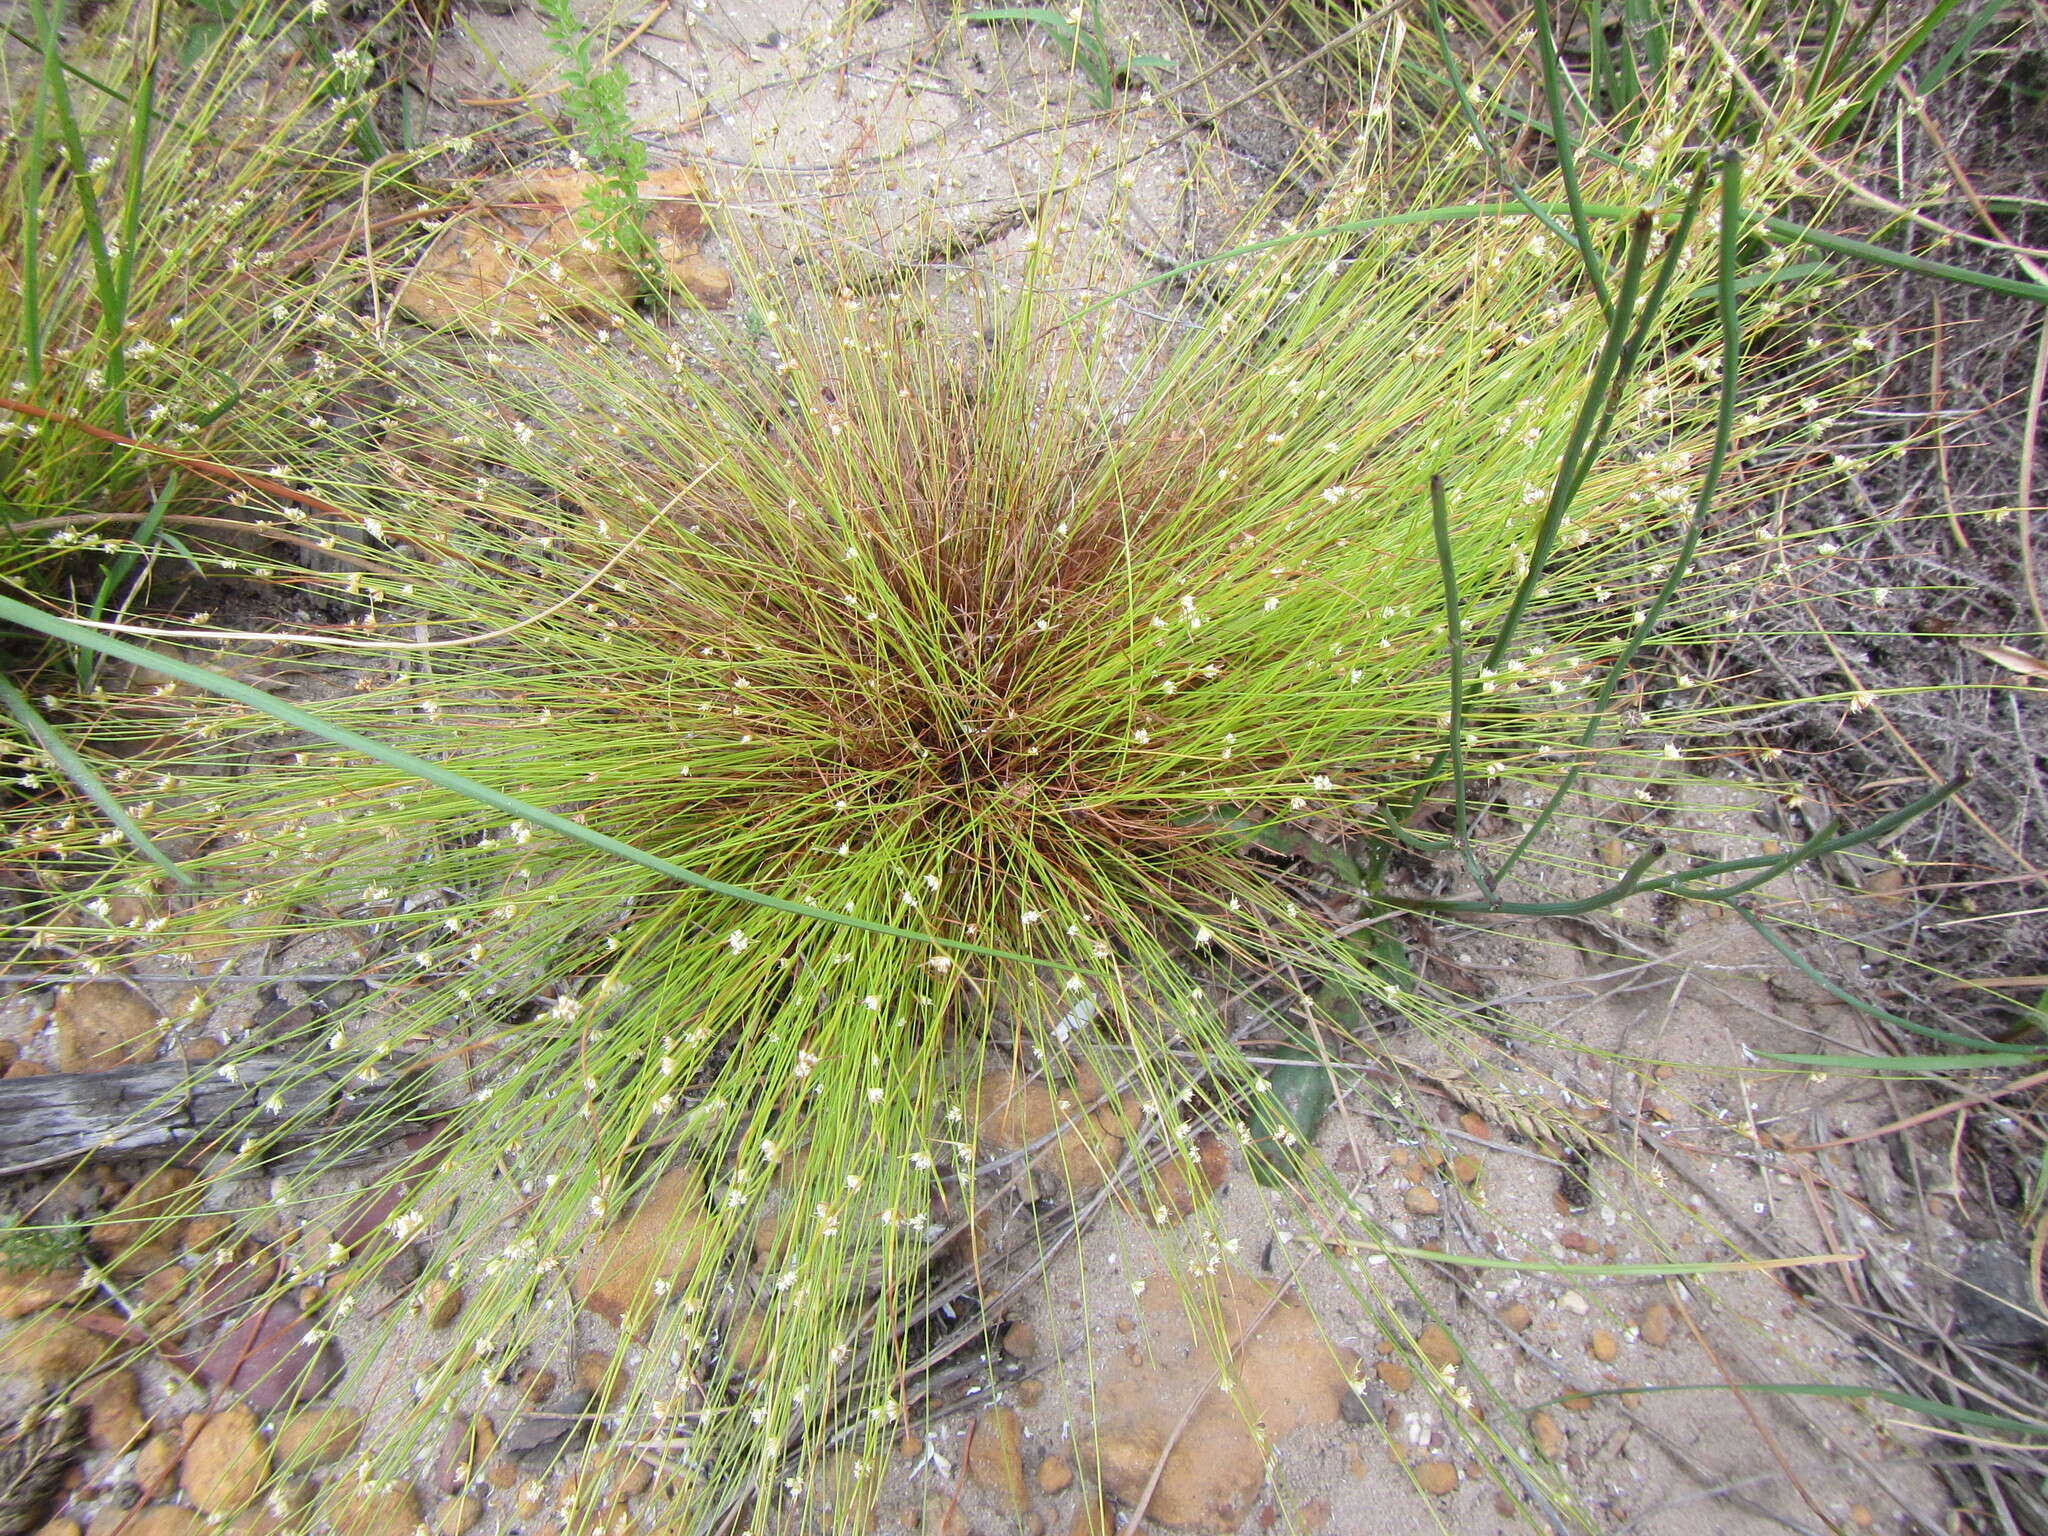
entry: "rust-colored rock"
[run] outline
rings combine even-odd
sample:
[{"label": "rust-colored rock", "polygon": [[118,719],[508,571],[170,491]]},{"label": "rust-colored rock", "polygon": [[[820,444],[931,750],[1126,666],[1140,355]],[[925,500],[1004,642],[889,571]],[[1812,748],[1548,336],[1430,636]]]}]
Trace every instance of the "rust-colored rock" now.
[{"label": "rust-colored rock", "polygon": [[460,1313],[465,1299],[464,1288],[458,1283],[444,1278],[431,1281],[425,1288],[420,1299],[422,1319],[430,1329],[439,1330],[448,1327]]},{"label": "rust-colored rock", "polygon": [[1043,1081],[1031,1081],[1004,1069],[984,1075],[974,1090],[972,1110],[978,1141],[994,1151],[1011,1151],[1052,1140],[1033,1165],[1064,1194],[1082,1195],[1100,1188],[1123,1155],[1123,1137],[1115,1128],[1116,1118],[1087,1108],[1102,1093],[1092,1074],[1082,1071],[1074,1088],[1057,1093]]},{"label": "rust-colored rock", "polygon": [[125,1452],[147,1436],[150,1427],[139,1406],[139,1381],[134,1371],[124,1369],[111,1372],[92,1386],[85,1399],[88,1412],[88,1443],[95,1450],[115,1454]]},{"label": "rust-colored rock", "polygon": [[164,1031],[161,1017],[149,999],[122,982],[110,978],[75,983],[61,990],[54,1009],[58,1065],[64,1072],[92,1072],[149,1061],[153,1056]]},{"label": "rust-colored rock", "polygon": [[258,1430],[255,1415],[245,1406],[236,1406],[208,1416],[186,1447],[181,1466],[180,1488],[189,1503],[205,1515],[233,1514],[254,1501],[271,1471],[271,1451]]},{"label": "rust-colored rock", "polygon": [[320,1507],[335,1536],[415,1536],[415,1529],[423,1522],[416,1492],[410,1483],[382,1483],[359,1480],[330,1487]]},{"label": "rust-colored rock", "polygon": [[1539,1453],[1552,1462],[1562,1461],[1566,1440],[1564,1430],[1554,1415],[1547,1411],[1540,1409],[1531,1414],[1530,1429]]},{"label": "rust-colored rock", "polygon": [[[398,290],[396,303],[415,318],[431,325],[459,324],[483,331],[496,324],[528,330],[563,316],[602,321],[634,303],[642,282],[630,258],[593,232],[586,213],[600,178],[584,172],[548,170],[520,173],[488,182],[478,193],[480,208],[445,227]],[[729,303],[734,288],[729,272],[701,252],[708,229],[702,207],[705,184],[695,171],[680,169],[648,173],[637,189],[645,207],[641,226],[668,285],[712,307]]]},{"label": "rust-colored rock", "polygon": [[1115,1514],[1101,1493],[1092,1489],[1084,1489],[1079,1497],[1075,1511],[1069,1526],[1067,1536],[1117,1536],[1117,1524]]},{"label": "rust-colored rock", "polygon": [[1418,1185],[1409,1187],[1403,1194],[1402,1201],[1404,1209],[1411,1215],[1427,1217],[1438,1214],[1441,1207],[1439,1198],[1427,1188]]},{"label": "rust-colored rock", "polygon": [[[0,1339],[0,1374],[23,1374],[48,1382],[76,1379],[107,1358],[117,1347],[113,1339],[74,1320],[83,1314],[44,1311],[25,1317]],[[113,1324],[111,1314],[92,1314]]]},{"label": "rust-colored rock", "polygon": [[1431,1324],[1424,1328],[1417,1341],[1420,1352],[1433,1364],[1440,1368],[1456,1365],[1463,1356],[1460,1348],[1444,1328],[1436,1324]]},{"label": "rust-colored rock", "polygon": [[600,1409],[614,1405],[631,1384],[630,1373],[626,1370],[623,1360],[599,1350],[591,1349],[579,1352],[573,1363],[573,1381],[577,1389],[588,1394]]},{"label": "rust-colored rock", "polygon": [[0,1320],[14,1320],[56,1304],[78,1291],[84,1280],[82,1273],[73,1269],[0,1268]]},{"label": "rust-colored rock", "polygon": [[1458,1470],[1452,1463],[1442,1460],[1429,1460],[1421,1463],[1415,1467],[1414,1472],[1417,1483],[1426,1493],[1441,1497],[1455,1492],[1461,1482]]},{"label": "rust-colored rock", "polygon": [[1035,1481],[1041,1490],[1050,1495],[1058,1494],[1074,1481],[1074,1469],[1071,1463],[1058,1454],[1048,1454],[1040,1461],[1035,1474]]},{"label": "rust-colored rock", "polygon": [[1157,1524],[1214,1532],[1235,1531],[1256,1502],[1265,1480],[1265,1460],[1246,1421],[1245,1409],[1275,1438],[1304,1427],[1340,1423],[1358,1361],[1348,1352],[1333,1352],[1307,1308],[1282,1300],[1266,1309],[1274,1293],[1257,1278],[1232,1269],[1220,1274],[1215,1318],[1223,1330],[1222,1345],[1236,1345],[1235,1365],[1244,1407],[1216,1389],[1218,1340],[1193,1335],[1182,1312],[1175,1287],[1162,1277],[1148,1284],[1143,1299],[1151,1352],[1108,1371],[1097,1395],[1094,1433],[1079,1455],[1083,1467],[1099,1467],[1103,1489],[1127,1507],[1141,1497],[1189,1402],[1198,1402],[1165,1460],[1146,1515]]},{"label": "rust-colored rock", "polygon": [[1662,1301],[1650,1305],[1643,1310],[1638,1321],[1639,1334],[1645,1343],[1661,1348],[1667,1345],[1673,1331],[1674,1317],[1672,1309]]},{"label": "rust-colored rock", "polygon": [[1205,1130],[1197,1134],[1194,1149],[1195,1179],[1191,1182],[1186,1165],[1178,1159],[1165,1160],[1154,1169],[1154,1187],[1148,1194],[1149,1209],[1143,1213],[1156,1224],[1162,1225],[1185,1218],[1210,1201],[1228,1182],[1229,1158],[1227,1147],[1213,1132]]},{"label": "rust-colored rock", "polygon": [[705,1225],[701,1186],[694,1170],[682,1166],[664,1174],[631,1214],[596,1234],[571,1280],[571,1292],[583,1306],[617,1327],[633,1333],[644,1329],[663,1291],[686,1286],[703,1260],[701,1230]]},{"label": "rust-colored rock", "polygon": [[337,1462],[351,1453],[359,1443],[364,1427],[363,1416],[355,1410],[337,1406],[305,1407],[289,1415],[277,1428],[272,1448],[277,1463],[289,1471],[302,1473]]},{"label": "rust-colored rock", "polygon": [[176,1475],[183,1445],[182,1435],[166,1430],[151,1436],[136,1453],[134,1468],[135,1480],[146,1495],[153,1495],[169,1487]]},{"label": "rust-colored rock", "polygon": [[193,1510],[170,1504],[154,1504],[131,1512],[112,1510],[94,1519],[91,1536],[107,1536],[118,1527],[122,1536],[209,1536],[209,1529],[202,1517]]},{"label": "rust-colored rock", "polygon": [[1532,1311],[1522,1302],[1514,1301],[1501,1308],[1497,1314],[1499,1321],[1511,1331],[1518,1334],[1524,1332],[1533,1324],[1534,1318]]},{"label": "rust-colored rock", "polygon": [[1020,1517],[1029,1512],[1030,1496],[1023,1465],[1023,1428],[1015,1409],[1000,1405],[984,1412],[975,1423],[968,1459],[969,1476],[996,1495],[1014,1516]]},{"label": "rust-colored rock", "polygon": [[1602,1363],[1611,1363],[1618,1357],[1619,1345],[1616,1336],[1609,1330],[1603,1328],[1595,1331],[1589,1342],[1588,1349],[1593,1358]]},{"label": "rust-colored rock", "polygon": [[108,1214],[92,1224],[90,1234],[92,1246],[118,1275],[141,1275],[166,1266],[175,1257],[186,1221],[195,1212],[203,1192],[193,1170],[166,1163],[150,1171],[129,1188]]}]

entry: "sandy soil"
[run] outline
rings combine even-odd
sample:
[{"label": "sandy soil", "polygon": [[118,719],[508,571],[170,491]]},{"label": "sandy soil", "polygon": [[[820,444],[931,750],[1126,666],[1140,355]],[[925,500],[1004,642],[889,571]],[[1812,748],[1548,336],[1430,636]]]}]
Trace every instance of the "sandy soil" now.
[{"label": "sandy soil", "polygon": [[[1359,1533],[1544,1529],[1562,1508],[1590,1530],[1687,1536],[1779,1530],[1949,1530],[1923,1432],[1880,1403],[1726,1391],[1739,1383],[1880,1384],[1843,1319],[1878,1271],[1938,1298],[1965,1234],[1955,1192],[1909,1188],[1867,1143],[1802,1154],[1785,1149],[1870,1131],[1896,1110],[1870,1087],[1772,1067],[1762,1053],[1871,1047],[1860,1019],[1785,966],[1727,913],[1643,906],[1589,920],[1453,931],[1431,949],[1437,978],[1466,993],[1477,1026],[1462,1054],[1414,1030],[1387,1039],[1389,1067],[1351,1077],[1319,1143],[1369,1225],[1398,1243],[1540,1266],[1522,1273],[1386,1262],[1361,1245],[1331,1269],[1313,1254],[1319,1235],[1252,1181],[1235,1147],[1213,1208],[1223,1246],[1211,1254],[1115,1204],[989,1317],[990,1357],[909,1440],[885,1478],[880,1530],[1087,1530],[1099,1435],[1114,1430],[1166,1462],[1153,1503],[1212,1486],[1243,1503],[1242,1528]],[[1158,91],[1104,115],[1042,34],[1010,27],[962,29],[934,8],[679,0],[653,14],[590,15],[624,36],[634,115],[660,162],[706,168],[728,261],[775,263],[796,256],[807,220],[868,229],[877,270],[953,245],[956,281],[1012,281],[1043,219],[1063,221],[1064,280],[1077,291],[1115,292],[1216,244],[1315,142],[1311,101],[1275,102],[1215,38],[1166,13],[1119,15],[1118,48],[1173,58]],[[553,59],[532,13],[459,13],[435,63],[434,112],[450,131],[491,120],[488,102],[545,86]],[[1672,826],[1723,851],[1770,836],[1761,793],[1716,783],[1685,790]],[[1216,1391],[1217,1354],[1190,1334],[1181,1301],[1219,1276],[1237,1300],[1219,1316],[1249,1410],[1283,1431],[1262,1444]],[[1575,1274],[1586,1263],[1688,1264],[1851,1253],[1859,1261],[1801,1269],[1617,1278]],[[47,992],[13,1000],[3,1026],[32,1061],[50,1057]],[[506,1486],[490,1493],[478,1536],[540,1530],[549,1517]],[[1843,920],[1883,916],[1882,901],[1813,885],[1795,894]],[[384,1369],[400,1375],[434,1349],[428,1329],[408,1324],[386,1347]],[[600,1326],[564,1316],[561,1357],[612,1347]],[[1563,1120],[1602,1140],[1582,1180],[1564,1160]],[[195,1401],[172,1382],[149,1382],[144,1403],[161,1422]],[[133,1473],[131,1456],[98,1464],[92,1485],[113,1489]],[[1583,823],[1559,835],[1594,855],[1608,830]],[[1538,1468],[1495,1483],[1503,1446]],[[146,988],[168,1007],[182,980],[165,972]],[[360,1324],[341,1324],[344,1352],[367,1348]]]}]

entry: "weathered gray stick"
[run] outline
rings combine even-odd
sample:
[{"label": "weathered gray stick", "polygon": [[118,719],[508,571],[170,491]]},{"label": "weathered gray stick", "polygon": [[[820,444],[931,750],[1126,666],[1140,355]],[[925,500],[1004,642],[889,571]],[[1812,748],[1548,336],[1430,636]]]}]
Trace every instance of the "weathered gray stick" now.
[{"label": "weathered gray stick", "polygon": [[337,1163],[362,1160],[371,1146],[362,1133],[375,1128],[387,1139],[405,1129],[420,1085],[396,1056],[380,1063],[374,1080],[363,1080],[352,1064],[314,1070],[301,1056],[270,1052],[205,1064],[155,1063],[92,1073],[60,1074],[0,1080],[0,1177],[89,1160],[215,1147],[231,1149],[251,1140],[268,1153],[354,1131],[354,1156],[337,1156]]}]

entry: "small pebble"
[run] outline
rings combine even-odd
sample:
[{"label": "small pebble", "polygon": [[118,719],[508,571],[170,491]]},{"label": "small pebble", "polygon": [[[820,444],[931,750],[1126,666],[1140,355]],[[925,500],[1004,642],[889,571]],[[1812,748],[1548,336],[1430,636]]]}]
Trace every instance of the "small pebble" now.
[{"label": "small pebble", "polygon": [[1433,1460],[1422,1463],[1415,1468],[1416,1480],[1424,1491],[1436,1496],[1446,1496],[1455,1491],[1460,1483],[1459,1474],[1455,1466],[1447,1461]]},{"label": "small pebble", "polygon": [[1668,1343],[1674,1321],[1672,1309],[1664,1302],[1656,1302],[1644,1309],[1640,1316],[1638,1324],[1640,1335],[1645,1342],[1655,1347],[1662,1348]]},{"label": "small pebble", "polygon": [[427,1327],[437,1330],[447,1328],[459,1314],[465,1299],[463,1286],[449,1280],[434,1280],[425,1288],[422,1298],[422,1315]]}]

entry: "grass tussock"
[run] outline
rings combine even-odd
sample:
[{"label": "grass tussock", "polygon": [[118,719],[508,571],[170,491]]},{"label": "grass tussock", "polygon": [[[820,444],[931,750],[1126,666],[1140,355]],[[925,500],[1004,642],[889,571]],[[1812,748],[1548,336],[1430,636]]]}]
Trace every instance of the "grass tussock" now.
[{"label": "grass tussock", "polygon": [[[1611,329],[1572,252],[1525,222],[1502,220],[1274,246],[1239,262],[1224,302],[1147,353],[1119,355],[1025,287],[986,305],[979,345],[944,332],[936,297],[757,280],[748,324],[660,332],[630,317],[556,347],[530,386],[490,345],[422,344],[334,314],[299,405],[363,424],[349,460],[251,435],[305,493],[258,510],[322,560],[264,574],[297,616],[284,634],[170,630],[236,668],[287,669],[303,708],[779,906],[675,883],[356,753],[280,734],[271,718],[144,678],[83,718],[198,893],[186,894],[55,816],[17,821],[15,843],[48,873],[36,942],[87,963],[139,939],[173,962],[332,929],[378,981],[362,1004],[247,1041],[320,1068],[420,1071],[435,1117],[428,1145],[384,1176],[395,1212],[344,1259],[363,1274],[421,1233],[470,1298],[436,1367],[410,1380],[367,1351],[353,1362],[362,1392],[423,1407],[363,1454],[365,1476],[400,1476],[431,1437],[586,1302],[647,1342],[654,1360],[614,1410],[629,1441],[662,1447],[670,1502],[708,1522],[752,1499],[757,1522],[830,1523],[839,1498],[867,1498],[903,1418],[911,1339],[893,1325],[974,1211],[983,1070],[1002,1060],[1109,1105],[1139,1210],[1213,1117],[1293,1168],[1265,1079],[1235,1044],[1246,989],[1291,968],[1365,1018],[1394,995],[1370,951],[1346,942],[1400,844],[1408,805],[1438,780],[1449,722],[1472,779],[1552,782],[1580,743],[1590,685],[1668,573],[1713,437],[1720,335],[1696,302],[1646,326],[1641,367],[1616,382],[1611,428],[1533,576],[1530,544],[1576,426]],[[1351,847],[1374,875],[1306,878],[1256,845],[1284,836]],[[664,1260],[621,1258],[619,1221],[656,1190]],[[1667,256],[1676,293],[1712,284],[1716,244],[1706,226]],[[1437,477],[1465,654],[1454,691],[1445,579],[1430,512]],[[1165,1236],[1192,1275],[1223,1263],[1225,1238],[1196,1222]],[[198,568],[245,581],[251,544],[194,536]],[[1761,391],[1744,403],[1743,443],[1778,428],[1789,404]],[[263,1204],[228,1166],[219,1199],[256,1220]],[[1681,626],[1719,600],[1702,585],[1667,610]],[[1377,213],[1378,188],[1359,184],[1344,211]]]}]

